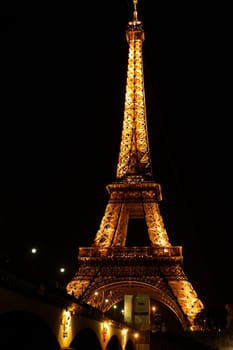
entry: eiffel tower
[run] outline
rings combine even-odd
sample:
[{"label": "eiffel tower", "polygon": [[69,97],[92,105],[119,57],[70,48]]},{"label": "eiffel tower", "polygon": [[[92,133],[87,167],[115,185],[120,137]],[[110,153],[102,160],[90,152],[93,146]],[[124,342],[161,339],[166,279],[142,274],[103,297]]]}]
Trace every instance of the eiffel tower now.
[{"label": "eiffel tower", "polygon": [[[109,310],[113,305],[123,300],[125,295],[134,295],[145,293],[152,299],[162,303],[173,311],[180,322],[184,330],[199,330],[194,322],[195,316],[203,309],[203,305],[183,270],[182,246],[172,246],[169,240],[160,211],[158,203],[162,198],[160,184],[156,183],[153,178],[148,136],[145,99],[142,47],[145,37],[142,22],[138,20],[137,7],[137,0],[133,0],[133,20],[129,21],[126,31],[126,39],[129,45],[127,75],[122,133],[115,182],[106,186],[110,197],[106,207],[105,212],[91,247],[79,247],[78,258],[78,269],[72,280],[66,286],[67,292],[82,301],[105,312]],[[150,245],[132,247],[126,246],[126,240],[130,220],[144,220],[148,233]]]}]

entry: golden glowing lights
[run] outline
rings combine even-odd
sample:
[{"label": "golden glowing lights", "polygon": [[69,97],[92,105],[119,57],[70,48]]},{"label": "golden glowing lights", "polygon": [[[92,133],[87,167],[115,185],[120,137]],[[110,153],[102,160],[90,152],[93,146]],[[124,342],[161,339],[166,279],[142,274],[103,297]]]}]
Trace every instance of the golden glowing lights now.
[{"label": "golden glowing lights", "polygon": [[103,338],[103,342],[106,342],[108,334],[109,334],[109,329],[110,327],[108,322],[106,321],[104,321],[103,324],[103,328],[102,332]]},{"label": "golden glowing lights", "polygon": [[64,310],[63,313],[61,324],[62,324],[63,332],[63,338],[64,338],[68,337],[68,333],[70,328],[71,322],[71,312],[67,310]]},{"label": "golden glowing lights", "polygon": [[123,341],[123,348],[125,348],[127,339],[128,328],[124,328],[122,329]]},{"label": "golden glowing lights", "polygon": [[[165,264],[161,264],[159,273],[154,270],[154,264],[150,267],[152,272],[146,281],[153,289],[155,285],[161,295],[161,301],[170,307],[185,328],[189,327],[189,323],[193,326],[195,316],[204,307],[189,282],[182,268],[183,259],[182,254],[182,247],[173,247],[170,242],[165,228],[158,203],[162,198],[160,185],[153,181],[152,174],[146,113],[144,84],[143,61],[142,49],[144,38],[144,30],[141,22],[137,20],[137,0],[134,0],[134,13],[133,22],[129,22],[126,34],[126,38],[129,45],[127,75],[122,132],[116,175],[117,181],[107,186],[110,197],[92,247],[79,249],[79,259],[80,265],[79,270],[72,281],[66,287],[68,292],[78,298],[82,295],[85,302],[105,312],[121,297],[124,292],[117,288],[113,295],[108,295],[109,303],[105,298],[104,288],[109,284],[117,284],[121,278],[116,279],[114,273],[119,270],[121,275],[120,267],[112,264],[113,259],[124,258],[127,262],[127,258],[144,257],[150,257],[160,263],[161,259]],[[127,250],[126,243],[128,224],[130,219],[145,219],[148,233],[151,244],[151,250],[131,251]],[[135,277],[135,282],[132,277],[129,289],[134,288],[139,279],[145,286],[145,280],[138,278],[138,268],[127,263],[124,272],[126,276]],[[104,269],[93,268],[102,257],[106,262],[111,259],[111,263]],[[93,288],[98,285],[99,294],[87,294],[91,280]],[[104,325],[103,334],[107,335],[107,329]],[[142,271],[147,274],[146,267],[142,266]],[[170,298],[171,291],[176,298]],[[153,305],[152,314],[157,310]],[[126,279],[122,279],[122,285]]]},{"label": "golden glowing lights", "polygon": [[128,332],[128,329],[126,328],[125,327],[122,331],[123,336],[126,336]]},{"label": "golden glowing lights", "polygon": [[[121,179],[126,175],[151,174],[151,162],[149,152],[149,146],[147,130],[147,125],[145,104],[144,83],[142,52],[142,46],[144,38],[144,32],[142,26],[137,25],[142,22],[136,22],[136,24],[137,28],[134,27],[135,23],[129,22],[129,25],[133,27],[127,31],[127,40],[129,44],[128,64],[124,111],[124,116],[122,134],[117,170],[117,178]],[[135,15],[134,22],[135,21],[137,17],[135,9],[134,15]]]}]

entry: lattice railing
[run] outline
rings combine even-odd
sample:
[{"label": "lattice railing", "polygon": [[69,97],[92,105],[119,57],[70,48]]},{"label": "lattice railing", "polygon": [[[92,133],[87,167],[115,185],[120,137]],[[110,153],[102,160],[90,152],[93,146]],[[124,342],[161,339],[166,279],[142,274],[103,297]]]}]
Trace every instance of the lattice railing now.
[{"label": "lattice railing", "polygon": [[170,246],[168,247],[109,247],[105,248],[99,247],[79,247],[79,257],[109,257],[148,257],[182,257],[182,246]]}]

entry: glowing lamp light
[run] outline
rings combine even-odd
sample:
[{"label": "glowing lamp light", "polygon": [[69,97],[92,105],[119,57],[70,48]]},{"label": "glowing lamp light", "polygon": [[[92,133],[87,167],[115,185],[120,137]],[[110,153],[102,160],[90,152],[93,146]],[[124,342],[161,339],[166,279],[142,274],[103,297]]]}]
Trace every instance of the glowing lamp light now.
[{"label": "glowing lamp light", "polygon": [[64,310],[63,313],[62,323],[63,331],[63,338],[64,338],[68,337],[68,333],[71,325],[71,312],[67,310]]},{"label": "glowing lamp light", "polygon": [[35,247],[31,249],[31,253],[34,254],[38,253],[37,252],[37,247],[36,249]]},{"label": "glowing lamp light", "polygon": [[128,330],[129,329],[125,328],[122,330],[123,336],[126,336],[127,334]]},{"label": "glowing lamp light", "polygon": [[109,330],[109,324],[105,321],[103,324],[103,342],[105,342],[106,341]]}]

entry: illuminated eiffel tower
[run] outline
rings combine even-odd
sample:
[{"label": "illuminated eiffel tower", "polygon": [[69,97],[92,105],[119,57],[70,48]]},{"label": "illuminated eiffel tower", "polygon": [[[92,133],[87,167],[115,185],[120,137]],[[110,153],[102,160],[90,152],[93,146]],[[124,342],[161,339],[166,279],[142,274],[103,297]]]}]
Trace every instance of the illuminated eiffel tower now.
[{"label": "illuminated eiffel tower", "polygon": [[[172,246],[168,237],[159,208],[158,203],[162,198],[160,185],[154,181],[148,139],[144,84],[142,48],[144,37],[144,31],[142,22],[138,20],[137,9],[137,0],[133,0],[134,5],[133,20],[127,23],[126,38],[129,46],[127,75],[123,124],[121,142],[115,182],[106,186],[110,197],[106,209],[93,243],[91,247],[79,247],[77,272],[66,288],[68,293],[73,295],[78,299],[104,312],[109,310],[113,305],[123,300],[125,295],[136,295],[142,293],[146,294],[152,299],[162,303],[173,311],[185,330],[195,329],[194,318],[202,310],[203,305],[183,270],[182,246]],[[126,247],[126,240],[130,220],[143,220],[146,224],[150,245],[141,247]]]}]

